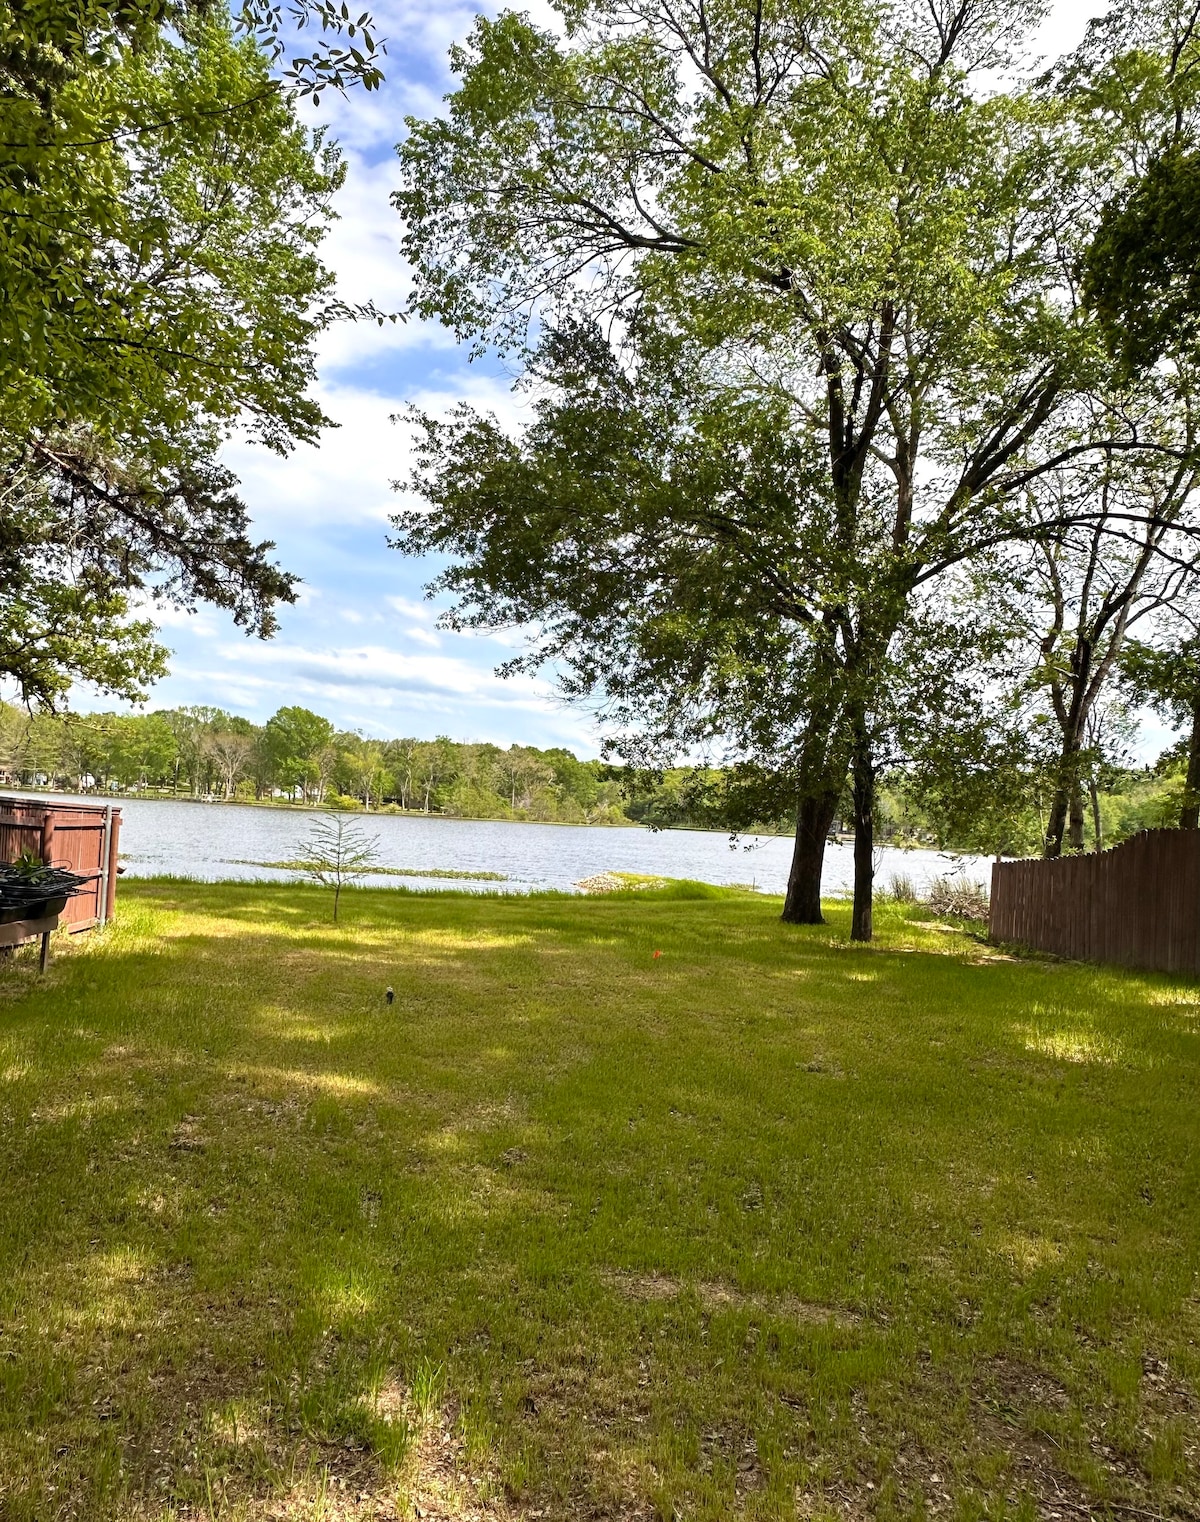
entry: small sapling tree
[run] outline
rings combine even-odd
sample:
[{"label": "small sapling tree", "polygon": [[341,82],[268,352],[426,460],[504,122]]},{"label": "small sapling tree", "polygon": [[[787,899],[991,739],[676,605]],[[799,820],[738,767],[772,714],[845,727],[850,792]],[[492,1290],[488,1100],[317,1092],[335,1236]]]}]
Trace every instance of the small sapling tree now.
[{"label": "small sapling tree", "polygon": [[340,893],[345,885],[357,882],[367,875],[378,862],[378,837],[368,837],[351,821],[339,816],[334,818],[314,820],[307,841],[301,846],[298,858],[299,869],[316,884],[334,889],[333,920],[337,922]]}]

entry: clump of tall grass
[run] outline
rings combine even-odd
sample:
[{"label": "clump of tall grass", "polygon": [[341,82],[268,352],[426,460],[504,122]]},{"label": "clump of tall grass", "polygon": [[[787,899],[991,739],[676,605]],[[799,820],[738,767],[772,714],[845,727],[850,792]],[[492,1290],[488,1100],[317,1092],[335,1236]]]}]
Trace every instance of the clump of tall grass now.
[{"label": "clump of tall grass", "polygon": [[890,877],[885,893],[885,897],[892,902],[910,904],[917,902],[919,896],[913,881],[909,875],[905,873],[893,872]]}]

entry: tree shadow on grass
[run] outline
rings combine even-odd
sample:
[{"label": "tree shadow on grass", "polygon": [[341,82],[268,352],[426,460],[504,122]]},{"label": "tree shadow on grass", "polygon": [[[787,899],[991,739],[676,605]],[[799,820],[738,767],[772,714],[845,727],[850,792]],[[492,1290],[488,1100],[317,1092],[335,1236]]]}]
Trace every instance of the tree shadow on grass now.
[{"label": "tree shadow on grass", "polygon": [[[1084,1426],[1116,1376],[1093,1351],[1151,1336],[1185,1356],[1196,1205],[1188,1195],[1191,1101],[1155,1062],[1082,1062],[1021,1032],[1119,1023],[1124,1053],[1178,1051],[1191,1006],[1158,1002],[1179,985],[1088,970],[964,963],[933,951],[842,953],[837,926],[796,937],[765,904],[539,901],[362,891],[350,925],[317,924],[312,889],[153,884],[128,896],[160,918],[61,963],[48,983],[2,1009],[4,1184],[0,1457],[12,1516],[43,1517],[67,1497],[80,1514],[115,1515],[123,1492],[145,1510],[174,1498],[205,1512],[212,1484],[227,1500],[315,1494],[320,1467],[377,1498],[410,1481],[429,1434],[404,1454],[403,1424],[380,1416],[379,1391],[417,1432],[412,1387],[420,1371],[442,1366],[446,1397],[425,1419],[477,1503],[481,1485],[620,1516],[655,1493],[726,1516],[769,1494],[858,1485],[916,1439],[943,1471],[980,1448],[969,1405],[982,1359],[1014,1340],[1035,1360],[1067,1359],[1072,1420]],[[1136,1456],[1167,1431],[1134,1399],[1128,1441]],[[932,1460],[916,1481],[889,1470],[901,1497],[931,1484]],[[630,1294],[643,1283],[671,1284],[671,1294]]]}]

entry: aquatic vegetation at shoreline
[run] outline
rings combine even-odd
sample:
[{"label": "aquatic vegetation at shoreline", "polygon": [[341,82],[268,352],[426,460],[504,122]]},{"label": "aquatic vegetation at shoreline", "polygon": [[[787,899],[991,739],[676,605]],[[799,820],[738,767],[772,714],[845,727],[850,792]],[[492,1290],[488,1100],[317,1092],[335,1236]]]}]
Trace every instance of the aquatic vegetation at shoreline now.
[{"label": "aquatic vegetation at shoreline", "polygon": [[574,886],[583,893],[592,894],[631,891],[644,891],[650,889],[660,889],[668,885],[669,878],[622,872],[612,872],[606,871],[580,880]]},{"label": "aquatic vegetation at shoreline", "polygon": [[[504,882],[511,880],[506,874],[481,870],[464,870],[437,868],[431,869],[420,869],[371,866],[370,876],[389,876],[449,880]],[[307,864],[299,860],[272,861],[251,859],[223,858],[225,864],[253,866],[276,870],[300,872],[305,871]]]},{"label": "aquatic vegetation at shoreline", "polygon": [[657,898],[680,898],[684,899],[738,897],[748,894],[757,894],[757,889],[750,884],[735,884],[719,885],[693,879],[634,873],[605,871],[580,880],[573,885],[581,894],[590,896],[619,893],[653,894]]}]

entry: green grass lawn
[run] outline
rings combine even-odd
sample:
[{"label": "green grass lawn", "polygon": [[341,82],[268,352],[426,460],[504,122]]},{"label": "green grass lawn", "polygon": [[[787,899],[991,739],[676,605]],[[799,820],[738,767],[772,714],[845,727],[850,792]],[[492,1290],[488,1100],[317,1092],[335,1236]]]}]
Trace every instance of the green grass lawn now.
[{"label": "green grass lawn", "polygon": [[884,907],[878,944],[851,947],[845,907],[823,928],[785,928],[771,899],[647,891],[590,899],[354,891],[334,928],[327,895],[301,886],[125,883],[117,926],[63,948],[40,984],[28,954],[0,972],[0,1518],[441,1518],[1198,1517],[1200,1354],[1200,987],[1165,978],[1000,956],[971,938]]}]

